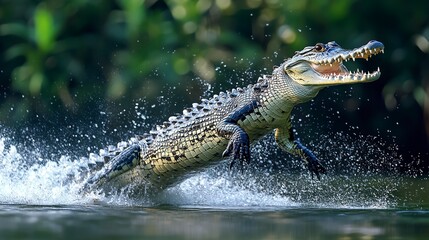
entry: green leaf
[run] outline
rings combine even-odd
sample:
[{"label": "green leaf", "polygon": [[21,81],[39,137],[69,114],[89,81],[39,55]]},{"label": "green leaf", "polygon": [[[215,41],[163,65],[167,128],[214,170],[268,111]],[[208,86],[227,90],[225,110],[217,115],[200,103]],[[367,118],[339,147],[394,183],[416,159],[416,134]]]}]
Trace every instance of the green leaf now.
[{"label": "green leaf", "polygon": [[42,51],[47,52],[51,51],[54,46],[56,35],[53,16],[49,10],[42,6],[36,8],[34,16],[35,28],[35,40],[38,46]]}]

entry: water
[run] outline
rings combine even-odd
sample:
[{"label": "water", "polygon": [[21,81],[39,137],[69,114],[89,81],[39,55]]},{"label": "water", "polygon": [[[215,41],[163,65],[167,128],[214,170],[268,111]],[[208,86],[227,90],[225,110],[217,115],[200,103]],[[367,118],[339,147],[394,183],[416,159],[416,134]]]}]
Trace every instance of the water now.
[{"label": "water", "polygon": [[[228,171],[228,162],[194,175],[178,185],[151,197],[131,198],[124,194],[106,196],[99,193],[84,195],[78,193],[83,184],[78,171],[83,164],[78,156],[67,154],[47,154],[41,151],[50,147],[26,146],[15,142],[3,132],[0,137],[0,239],[57,239],[62,238],[103,239],[107,238],[116,239],[148,238],[153,239],[427,239],[429,231],[429,183],[427,179],[394,174],[382,174],[365,171],[337,171],[323,177],[321,181],[313,180],[305,170],[292,171],[277,166],[273,163],[262,163],[257,160],[267,162],[267,145],[273,144],[267,139],[254,147],[255,164],[242,171]],[[366,138],[353,137],[355,142],[346,140],[350,147],[331,154],[337,155],[341,151],[344,157],[354,157],[350,164],[357,165],[360,156],[374,162],[384,156],[383,162],[396,155],[387,146],[385,151]],[[345,141],[331,142],[328,143],[336,148]],[[320,146],[326,147],[322,136]],[[291,165],[300,165],[292,161]]]},{"label": "water", "polygon": [[62,238],[77,239],[173,239],[427,239],[429,231],[428,225],[429,211],[408,211],[385,209],[372,210],[364,209],[323,209],[301,208],[265,208],[261,209],[249,208],[240,209],[188,207],[178,206],[166,206],[146,208],[142,207],[118,207],[94,205],[86,206],[39,206],[17,205],[2,205],[0,215],[2,240],[6,238],[13,239],[57,239]]}]

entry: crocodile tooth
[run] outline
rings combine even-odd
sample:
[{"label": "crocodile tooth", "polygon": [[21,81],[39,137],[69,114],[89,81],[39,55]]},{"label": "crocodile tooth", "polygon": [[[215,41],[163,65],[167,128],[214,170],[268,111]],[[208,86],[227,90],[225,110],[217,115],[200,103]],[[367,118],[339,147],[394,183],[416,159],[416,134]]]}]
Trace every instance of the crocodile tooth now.
[{"label": "crocodile tooth", "polygon": [[237,90],[239,93],[243,93],[244,92],[242,88],[237,88]]}]

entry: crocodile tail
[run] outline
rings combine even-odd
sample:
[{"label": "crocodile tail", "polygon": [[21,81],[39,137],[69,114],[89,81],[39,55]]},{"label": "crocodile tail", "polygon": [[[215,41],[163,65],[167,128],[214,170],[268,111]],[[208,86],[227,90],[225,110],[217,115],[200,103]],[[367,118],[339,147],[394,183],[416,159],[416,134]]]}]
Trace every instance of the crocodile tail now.
[{"label": "crocodile tail", "polygon": [[85,181],[86,183],[84,188],[88,188],[89,185],[98,185],[102,182],[108,181],[115,176],[128,170],[137,165],[141,157],[147,152],[148,144],[147,139],[139,137],[135,137],[127,141],[118,142],[117,146],[111,145],[105,148],[99,150],[99,154],[91,153],[88,158],[81,158],[82,163],[80,171],[80,177],[81,181]]}]

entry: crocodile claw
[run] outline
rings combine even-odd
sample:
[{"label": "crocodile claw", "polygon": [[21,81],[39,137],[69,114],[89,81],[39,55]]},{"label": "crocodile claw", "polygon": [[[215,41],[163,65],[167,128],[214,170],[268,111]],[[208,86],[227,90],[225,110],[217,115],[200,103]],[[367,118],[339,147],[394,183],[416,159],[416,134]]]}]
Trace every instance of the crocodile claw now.
[{"label": "crocodile claw", "polygon": [[236,135],[234,134],[232,138],[231,138],[225,151],[223,152],[222,157],[227,157],[232,155],[232,160],[230,164],[230,170],[234,166],[237,161],[241,163],[242,167],[244,163],[249,163],[250,161],[250,143],[247,135],[246,134],[242,134]]},{"label": "crocodile claw", "polygon": [[317,157],[314,154],[314,153],[300,143],[299,139],[295,141],[296,147],[301,150],[304,156],[302,156],[307,163],[307,166],[311,174],[311,175],[313,179],[314,173],[319,181],[320,179],[320,174],[324,174],[327,172],[325,167],[321,164]]},{"label": "crocodile claw", "polygon": [[306,160],[308,160],[308,164],[307,166],[311,174],[312,179],[313,178],[315,173],[318,180],[320,181],[320,174],[324,174],[327,172],[325,167],[319,162],[317,158],[314,159],[310,158]]}]

